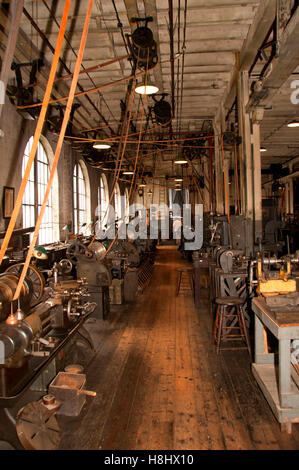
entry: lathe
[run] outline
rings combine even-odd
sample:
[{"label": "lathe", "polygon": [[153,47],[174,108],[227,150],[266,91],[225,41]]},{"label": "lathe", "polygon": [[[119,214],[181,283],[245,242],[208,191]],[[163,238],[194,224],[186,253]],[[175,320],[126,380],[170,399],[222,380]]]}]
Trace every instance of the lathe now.
[{"label": "lathe", "polygon": [[[90,300],[87,288],[87,282],[85,278],[62,280],[57,267],[53,267],[54,274],[53,281],[46,286],[43,276],[35,266],[30,265],[18,300],[12,302],[23,264],[18,264],[10,267],[0,275],[1,320],[0,329],[0,438],[10,441],[16,445],[11,428],[14,421],[9,409],[15,406],[28,390],[34,389],[34,384],[61,352],[71,348],[76,334],[83,330],[85,322],[95,310],[97,306],[96,302]],[[60,267],[63,271],[65,262]],[[54,377],[48,377],[49,382]]]}]

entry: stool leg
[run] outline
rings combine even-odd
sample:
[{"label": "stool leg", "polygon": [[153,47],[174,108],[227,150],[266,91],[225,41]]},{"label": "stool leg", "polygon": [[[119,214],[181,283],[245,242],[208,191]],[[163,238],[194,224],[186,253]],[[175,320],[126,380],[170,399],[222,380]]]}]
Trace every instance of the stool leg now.
[{"label": "stool leg", "polygon": [[178,272],[178,276],[177,287],[176,296],[180,295],[179,294],[181,282],[182,272],[180,271]]},{"label": "stool leg", "polygon": [[238,313],[241,332],[244,335],[245,339],[249,354],[251,357],[251,348],[249,339],[247,329],[245,322],[244,314],[243,310],[241,306],[238,306]]},{"label": "stool leg", "polygon": [[216,316],[215,318],[213,331],[212,340],[212,344],[216,344],[217,332],[218,332],[219,324],[219,312],[220,306],[217,306],[216,312]]},{"label": "stool leg", "polygon": [[221,340],[222,330],[223,322],[224,310],[224,306],[220,306],[220,314],[218,330],[217,335],[217,347],[216,351],[218,355],[219,353]]},{"label": "stool leg", "polygon": [[187,273],[189,274],[189,282],[192,293],[193,294],[194,294],[194,290],[193,277],[193,273],[191,272]]}]

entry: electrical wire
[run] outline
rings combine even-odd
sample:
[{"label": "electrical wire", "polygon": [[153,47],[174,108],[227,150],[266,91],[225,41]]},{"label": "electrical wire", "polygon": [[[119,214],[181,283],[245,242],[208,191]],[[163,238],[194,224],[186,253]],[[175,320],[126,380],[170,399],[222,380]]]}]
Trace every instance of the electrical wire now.
[{"label": "electrical wire", "polygon": [[121,35],[127,52],[130,56],[130,52],[128,48],[127,42],[126,42],[123,30],[123,26],[120,20],[119,14],[115,4],[115,1],[113,0],[112,1],[115,12],[118,23],[118,27],[119,27],[121,31]]}]

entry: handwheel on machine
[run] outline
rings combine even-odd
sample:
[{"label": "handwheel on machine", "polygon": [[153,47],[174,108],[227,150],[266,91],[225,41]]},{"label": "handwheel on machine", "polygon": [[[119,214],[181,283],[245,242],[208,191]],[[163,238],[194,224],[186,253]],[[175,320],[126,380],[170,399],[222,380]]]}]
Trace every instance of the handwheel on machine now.
[{"label": "handwheel on machine", "polygon": [[76,265],[78,263],[79,259],[79,257],[86,255],[86,247],[81,242],[77,241],[75,241],[69,246],[68,247],[66,253],[67,258],[74,264]]},{"label": "handwheel on machine", "polygon": [[58,263],[61,270],[63,274],[68,274],[72,271],[73,265],[70,259],[63,259]]},{"label": "handwheel on machine", "polygon": [[[31,299],[30,306],[32,307],[36,305],[41,299],[43,294],[45,285],[45,281],[44,277],[40,272],[37,267],[33,265],[29,265],[26,276],[26,278],[30,280],[32,284],[33,288],[32,301]],[[17,263],[7,268],[5,272],[13,274],[20,276],[23,269],[24,263]]]},{"label": "handwheel on machine", "polygon": [[55,414],[44,406],[42,402],[31,402],[24,406],[18,413],[16,420],[16,431],[20,442],[25,450],[55,450],[59,447],[60,439],[60,429]]}]

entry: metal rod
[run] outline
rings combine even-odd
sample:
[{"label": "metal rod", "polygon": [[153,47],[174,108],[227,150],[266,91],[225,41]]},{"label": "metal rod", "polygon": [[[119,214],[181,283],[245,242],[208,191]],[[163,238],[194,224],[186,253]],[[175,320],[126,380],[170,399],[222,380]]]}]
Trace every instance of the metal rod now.
[{"label": "metal rod", "polygon": [[174,76],[174,48],[173,27],[173,1],[169,0],[169,25],[170,47],[170,53],[171,75],[171,88],[172,110],[172,116],[176,115],[175,114],[175,97]]}]

